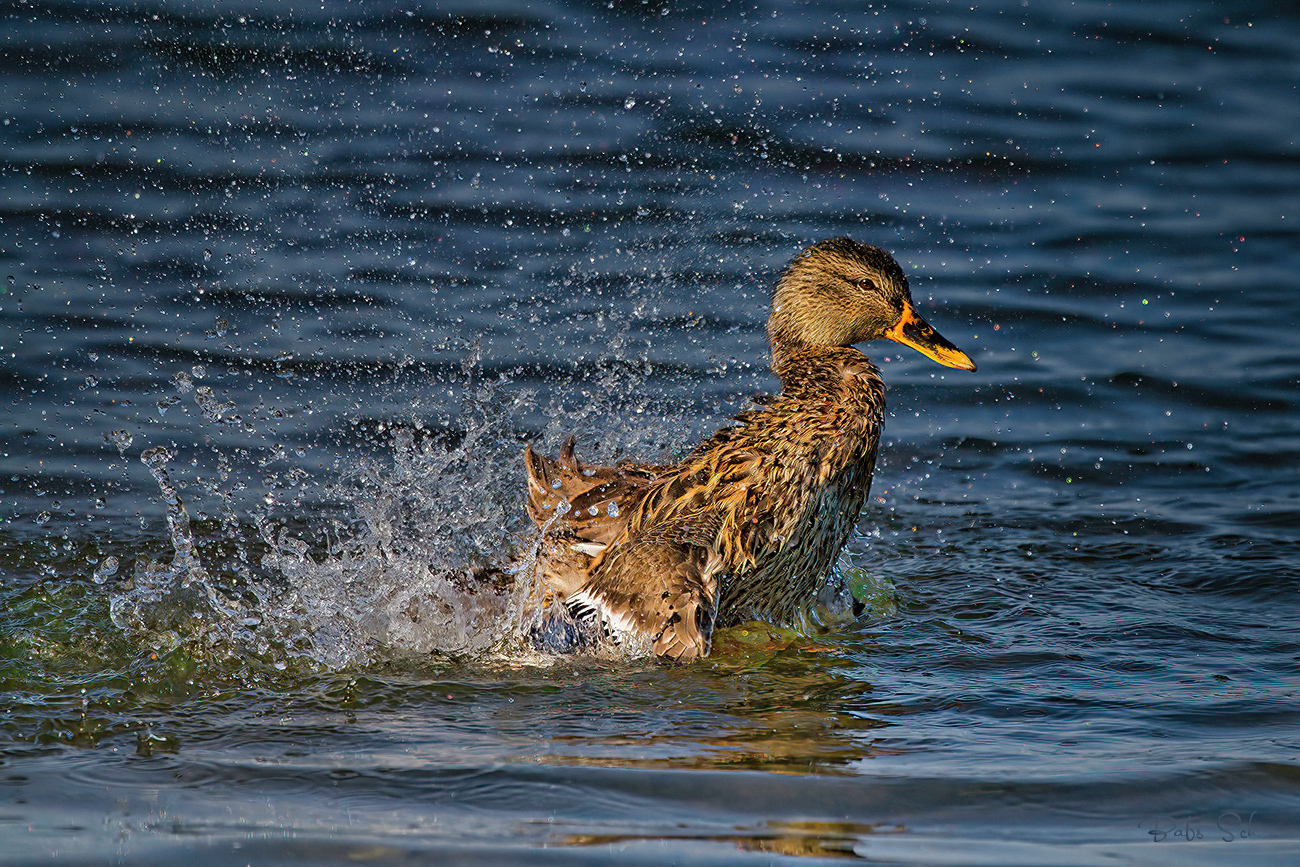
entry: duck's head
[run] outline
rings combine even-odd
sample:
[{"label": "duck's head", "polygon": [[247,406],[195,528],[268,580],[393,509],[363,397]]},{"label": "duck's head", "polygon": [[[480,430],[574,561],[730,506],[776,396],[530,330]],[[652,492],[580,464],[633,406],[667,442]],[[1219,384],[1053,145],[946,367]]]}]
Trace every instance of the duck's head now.
[{"label": "duck's head", "polygon": [[786,268],[777,285],[767,328],[775,361],[790,352],[810,346],[846,346],[877,339],[889,339],[911,347],[942,365],[974,372],[976,364],[928,324],[915,311],[905,274],[895,260],[882,249],[846,238],[836,238],[816,243],[795,257]]}]

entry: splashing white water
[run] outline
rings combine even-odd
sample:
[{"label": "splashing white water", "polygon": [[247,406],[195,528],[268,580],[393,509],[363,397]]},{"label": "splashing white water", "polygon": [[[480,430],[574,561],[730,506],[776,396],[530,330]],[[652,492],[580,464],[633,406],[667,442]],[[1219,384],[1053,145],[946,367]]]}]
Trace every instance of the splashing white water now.
[{"label": "splashing white water", "polygon": [[[485,653],[522,634],[522,615],[533,589],[509,570],[521,530],[517,473],[502,473],[503,448],[518,449],[510,427],[532,396],[519,392],[473,421],[453,448],[442,447],[418,428],[393,429],[388,460],[361,459],[324,490],[350,507],[360,521],[349,530],[292,532],[266,510],[238,517],[229,490],[209,489],[223,501],[228,519],[217,529],[195,527],[169,468],[176,455],[160,446],[140,455],[158,485],[166,515],[172,554],[169,561],[137,561],[133,582],[114,588],[110,602],[112,620],[121,628],[166,634],[171,642],[194,641],[233,654],[306,657],[331,668],[360,665],[395,656]],[[234,561],[254,561],[252,570],[236,570],[233,562],[205,563],[199,549],[207,547],[234,549]],[[264,502],[275,503],[275,492],[268,492]]]},{"label": "splashing white water", "polygon": [[[380,423],[377,432],[388,440],[386,453],[342,459],[330,480],[313,479],[300,469],[262,475],[265,489],[251,507],[238,470],[251,464],[259,468],[291,458],[281,446],[270,447],[265,460],[256,461],[242,448],[216,452],[216,472],[189,484],[174,477],[181,470],[174,450],[156,446],[141,455],[161,493],[172,551],[170,559],[136,561],[133,578],[110,586],[110,613],[118,628],[152,635],[159,646],[185,644],[232,656],[257,654],[280,667],[286,659],[305,659],[332,669],[432,654],[471,655],[520,652],[540,610],[541,593],[534,575],[537,536],[523,511],[522,419],[537,408],[534,393],[514,387],[505,375],[490,383],[477,380],[478,354],[473,352],[462,364],[460,410],[454,427]],[[635,449],[650,436],[665,437],[643,416],[614,425],[608,419],[625,415],[626,396],[643,388],[645,375],[636,366],[620,363],[600,367],[576,411],[567,411],[554,395],[545,411],[553,420],[542,440],[557,439],[569,425],[601,432],[602,452]],[[199,404],[205,424],[248,427],[235,406],[180,375],[171,384]],[[333,502],[348,517],[342,521],[292,511],[311,500]],[[183,498],[216,500],[220,521],[196,507],[194,520]]]}]

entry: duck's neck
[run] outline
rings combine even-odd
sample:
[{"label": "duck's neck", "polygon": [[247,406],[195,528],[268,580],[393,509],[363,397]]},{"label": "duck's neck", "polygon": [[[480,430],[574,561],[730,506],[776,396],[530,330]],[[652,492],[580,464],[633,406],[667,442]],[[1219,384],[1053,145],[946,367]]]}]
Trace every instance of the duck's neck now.
[{"label": "duck's neck", "polygon": [[782,338],[775,334],[770,334],[771,356],[771,367],[780,377],[782,369],[791,358],[809,348],[807,344],[797,341]]},{"label": "duck's neck", "polygon": [[842,377],[844,370],[850,369],[854,372],[877,369],[869,358],[852,346],[825,345],[786,341],[773,341],[771,366],[774,372],[781,380],[784,387],[788,387],[792,381]]},{"label": "duck's neck", "polygon": [[771,341],[771,365],[774,372],[783,379],[785,375],[782,371],[788,370],[792,364],[799,365],[806,364],[809,359],[840,354],[847,350],[853,354],[860,354],[850,347],[844,346],[808,343],[791,339],[778,339],[774,337]]}]

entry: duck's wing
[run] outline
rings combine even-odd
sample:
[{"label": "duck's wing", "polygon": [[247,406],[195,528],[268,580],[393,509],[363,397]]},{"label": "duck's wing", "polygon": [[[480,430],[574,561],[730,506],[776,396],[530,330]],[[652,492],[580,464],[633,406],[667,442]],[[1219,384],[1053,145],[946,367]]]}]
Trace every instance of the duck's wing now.
[{"label": "duck's wing", "polygon": [[[598,553],[599,548],[624,536],[628,515],[637,505],[654,480],[670,471],[669,467],[628,464],[611,467],[582,465],[574,455],[574,438],[570,437],[563,445],[558,460],[539,455],[529,446],[524,456],[528,473],[528,493],[527,506],[530,517],[539,526],[574,537],[592,549],[588,553]],[[568,503],[569,509],[556,517],[562,503]]]},{"label": "duck's wing", "polygon": [[598,616],[615,633],[630,633],[648,640],[657,655],[683,662],[709,655],[718,598],[718,558],[708,549],[671,542],[637,538],[612,547],[597,562],[587,583],[565,602],[578,618]]},{"label": "duck's wing", "polygon": [[548,535],[540,540],[536,558],[536,573],[561,601],[576,593],[588,579],[592,565],[598,555],[604,551],[605,545],[589,546],[571,537]]},{"label": "duck's wing", "polygon": [[722,431],[711,443],[713,448],[690,455],[676,471],[652,483],[629,519],[628,533],[632,536],[677,542],[711,550],[722,558],[720,568],[729,571],[752,563],[755,552],[772,537],[774,500],[780,492],[780,484],[772,484],[771,460],[747,444],[730,442]]}]

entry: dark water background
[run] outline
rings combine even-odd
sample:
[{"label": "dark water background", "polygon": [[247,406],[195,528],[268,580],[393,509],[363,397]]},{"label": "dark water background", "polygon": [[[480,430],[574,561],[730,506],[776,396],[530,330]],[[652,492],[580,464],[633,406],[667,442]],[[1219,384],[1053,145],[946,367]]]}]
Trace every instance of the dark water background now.
[{"label": "dark water background", "polygon": [[[769,863],[798,858],[921,864],[1300,864],[1300,290],[1300,20],[1291,4],[1262,2],[492,3],[328,3],[4,3],[0,22],[0,848],[13,863]],[[850,560],[872,578],[875,617],[785,646],[738,632],[707,662],[683,667],[486,654],[493,612],[470,611],[436,572],[505,557],[519,544],[522,443],[553,449],[571,429],[586,456],[656,458],[682,449],[772,383],[762,331],[767,289],[781,264],[808,242],[841,233],[886,246],[904,264],[926,317],[979,362],[978,374],[944,370],[893,344],[871,347],[890,385],[891,412],[875,488]]]}]

